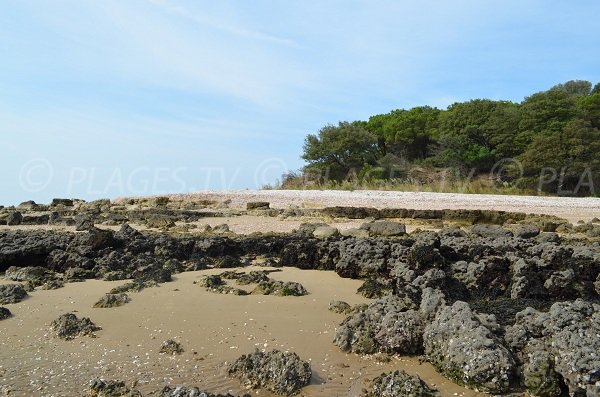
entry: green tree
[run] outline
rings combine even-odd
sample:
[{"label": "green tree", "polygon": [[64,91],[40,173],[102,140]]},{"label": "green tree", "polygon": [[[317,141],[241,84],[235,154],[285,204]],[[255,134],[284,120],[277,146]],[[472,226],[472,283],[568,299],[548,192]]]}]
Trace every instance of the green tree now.
[{"label": "green tree", "polygon": [[587,96],[578,98],[577,105],[582,117],[586,120],[590,122],[592,126],[596,128],[600,128],[600,92]]},{"label": "green tree", "polygon": [[511,107],[509,102],[477,99],[466,102],[453,104],[440,117],[440,135],[439,144],[434,164],[442,166],[448,166],[468,168],[474,167],[481,171],[489,170],[496,161],[497,155],[495,142],[504,134],[502,116],[509,113],[505,108]]},{"label": "green tree", "polygon": [[[583,120],[572,120],[561,130],[548,135],[540,135],[535,138],[532,144],[521,157],[523,166],[525,183],[534,188],[540,187],[545,191],[552,193],[566,193],[573,192],[580,195],[594,193],[599,194],[600,184],[600,133],[599,129],[592,127],[590,123]],[[587,185],[592,182],[591,190]]]},{"label": "green tree", "polygon": [[521,106],[521,119],[519,125],[519,131],[515,141],[516,148],[520,152],[524,152],[532,142],[539,135],[551,135],[562,130],[568,122],[577,117],[578,113],[576,97],[560,89],[552,89],[547,91],[534,94],[524,100]]},{"label": "green tree", "polygon": [[306,137],[304,145],[302,158],[308,162],[305,171],[312,173],[316,172],[321,176],[340,181],[345,178],[353,171],[357,173],[366,165],[372,165],[376,164],[377,142],[377,137],[368,131],[362,122],[340,122],[338,126],[328,125],[322,128],[317,135],[311,134]]},{"label": "green tree", "polygon": [[588,81],[582,80],[572,80],[565,83],[559,84],[551,88],[550,90],[556,90],[561,91],[569,95],[574,96],[585,96],[590,95],[592,88],[592,83]]}]

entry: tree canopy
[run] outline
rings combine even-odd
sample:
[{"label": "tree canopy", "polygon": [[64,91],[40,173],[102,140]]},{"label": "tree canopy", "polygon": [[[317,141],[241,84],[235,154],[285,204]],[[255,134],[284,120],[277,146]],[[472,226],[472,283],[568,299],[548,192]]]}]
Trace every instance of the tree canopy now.
[{"label": "tree canopy", "polygon": [[[558,169],[557,176],[563,168],[563,178],[544,185],[545,191],[560,187],[576,187],[583,173],[591,173],[593,178],[598,178],[600,155],[600,83],[595,85],[588,81],[572,80],[555,86],[545,91],[532,94],[519,103],[499,100],[479,99],[455,103],[443,110],[428,106],[420,106],[409,109],[396,109],[384,114],[374,115],[366,121],[341,122],[336,125],[326,125],[317,133],[306,136],[302,158],[307,161],[304,173],[316,173],[322,177],[339,181],[347,179],[351,175],[368,175],[383,179],[397,177],[393,167],[424,166],[439,168],[452,168],[466,174],[490,172],[498,162],[509,159],[520,162],[525,175],[512,175],[525,187],[536,187],[540,176],[548,168]],[[588,194],[594,194],[594,189],[588,189]]]}]

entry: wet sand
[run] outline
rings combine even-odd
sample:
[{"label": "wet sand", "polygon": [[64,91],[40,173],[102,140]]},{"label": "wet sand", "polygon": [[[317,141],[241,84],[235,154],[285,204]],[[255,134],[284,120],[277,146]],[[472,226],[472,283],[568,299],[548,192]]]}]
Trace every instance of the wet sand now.
[{"label": "wet sand", "polygon": [[[125,281],[110,282],[95,280],[69,284],[58,290],[33,292],[21,303],[6,305],[13,313],[14,317],[0,322],[0,391],[10,392],[10,396],[79,396],[85,394],[89,381],[95,377],[124,380],[129,383],[137,382],[137,387],[146,395],[152,395],[166,385],[180,385],[197,386],[211,392],[240,394],[247,391],[237,380],[226,377],[226,363],[256,349],[267,350],[276,349],[293,351],[312,364],[313,377],[310,385],[301,390],[299,396],[358,396],[362,388],[381,372],[402,369],[420,376],[425,382],[439,390],[441,396],[477,396],[482,394],[455,385],[436,373],[430,365],[411,357],[394,357],[388,362],[381,362],[376,358],[344,353],[332,343],[336,327],[345,316],[328,311],[330,300],[344,300],[351,304],[370,301],[355,293],[362,281],[341,278],[334,272],[285,268],[280,272],[271,273],[271,278],[302,283],[311,294],[301,297],[285,297],[256,295],[242,296],[214,294],[193,283],[205,274],[222,272],[216,269],[178,274],[173,282],[131,294],[132,301],[121,307],[95,310],[92,306],[104,293]],[[60,315],[72,311],[89,318],[104,329],[97,333],[97,338],[80,337],[68,342],[54,338],[49,334],[49,324]],[[170,356],[159,353],[161,342],[171,338],[180,342],[185,350],[182,355]],[[274,396],[263,390],[251,391],[256,396]]]}]

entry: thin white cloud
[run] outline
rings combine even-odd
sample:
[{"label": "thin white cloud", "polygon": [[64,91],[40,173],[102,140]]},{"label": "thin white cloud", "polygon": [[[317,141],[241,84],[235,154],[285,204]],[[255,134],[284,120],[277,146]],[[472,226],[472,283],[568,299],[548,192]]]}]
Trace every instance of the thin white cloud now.
[{"label": "thin white cloud", "polygon": [[209,26],[216,29],[244,38],[266,42],[285,46],[298,48],[299,46],[296,42],[290,39],[284,38],[269,34],[256,30],[251,29],[239,24],[233,24],[229,21],[224,21],[219,19],[214,15],[203,15],[195,12],[179,4],[175,4],[168,0],[146,0],[150,3],[162,7],[172,13],[186,18],[205,26]]}]

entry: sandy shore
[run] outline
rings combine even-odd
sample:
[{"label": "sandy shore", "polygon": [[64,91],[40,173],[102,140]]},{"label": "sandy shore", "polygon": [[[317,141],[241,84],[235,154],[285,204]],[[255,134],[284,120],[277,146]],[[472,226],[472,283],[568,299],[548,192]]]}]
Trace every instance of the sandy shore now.
[{"label": "sandy shore", "polygon": [[381,208],[388,207],[419,209],[480,209],[522,212],[526,213],[554,215],[567,219],[571,222],[575,223],[580,220],[588,221],[596,217],[600,217],[600,198],[547,197],[535,196],[491,195],[444,193],[380,191],[282,190],[238,190],[234,191],[210,191],[170,196],[176,198],[222,201],[229,200],[231,208],[245,208],[246,203],[250,201],[269,201],[272,208],[287,208],[291,206],[304,207],[345,206],[361,206]]},{"label": "sandy shore", "polygon": [[[313,371],[312,383],[301,391],[301,396],[357,396],[366,383],[382,372],[399,369],[421,376],[428,384],[439,388],[441,396],[475,396],[480,394],[453,384],[434,371],[431,365],[409,357],[393,358],[388,362],[380,362],[374,358],[342,353],[332,342],[336,327],[345,316],[328,311],[329,301],[339,299],[353,304],[370,301],[355,293],[362,281],[340,278],[336,273],[286,268],[281,272],[271,273],[273,279],[301,282],[311,294],[301,297],[285,297],[254,295],[240,296],[214,294],[193,283],[203,274],[220,272],[212,270],[179,274],[173,282],[131,294],[132,301],[121,307],[109,309],[93,309],[92,304],[112,287],[124,283],[93,280],[68,284],[64,288],[52,291],[34,291],[28,299],[18,304],[7,305],[14,314],[13,318],[0,322],[0,389],[10,390],[10,396],[74,396],[83,394],[90,379],[100,377],[120,379],[130,382],[138,381],[140,391],[151,393],[167,385],[183,384],[199,386],[213,392],[241,393],[246,391],[237,380],[228,378],[225,373],[225,363],[256,349],[277,349],[294,351],[311,363]],[[80,337],[72,341],[55,340],[48,332],[49,323],[66,311],[89,317],[104,329],[97,333],[98,338]],[[160,344],[169,337],[179,341],[186,350],[181,356],[168,356],[159,353]],[[257,391],[255,396],[273,396],[266,391]]]}]

